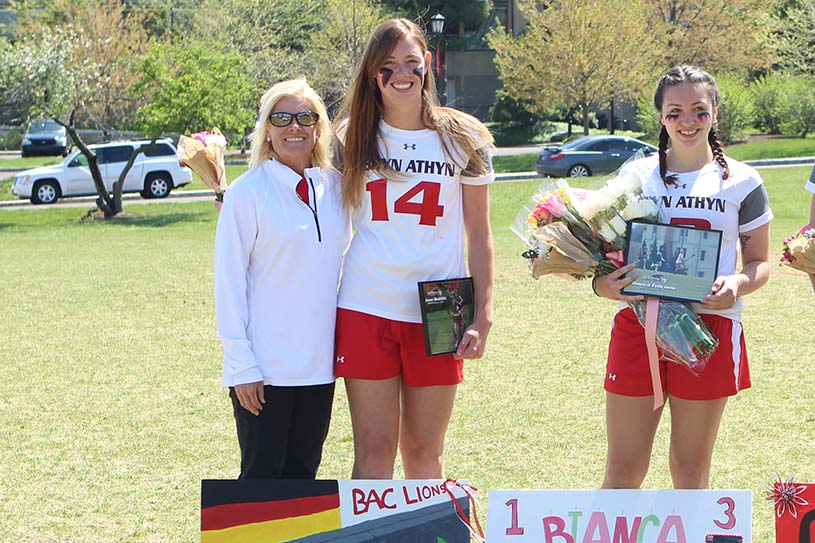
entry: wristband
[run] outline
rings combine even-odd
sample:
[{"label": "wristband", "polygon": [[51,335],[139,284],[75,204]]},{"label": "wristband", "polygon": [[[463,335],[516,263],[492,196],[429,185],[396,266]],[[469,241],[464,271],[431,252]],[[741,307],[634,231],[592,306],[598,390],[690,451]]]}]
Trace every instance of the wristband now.
[{"label": "wristband", "polygon": [[595,295],[599,297],[600,297],[596,289],[596,284],[597,276],[594,276],[592,279],[592,284],[591,282],[592,289]]}]

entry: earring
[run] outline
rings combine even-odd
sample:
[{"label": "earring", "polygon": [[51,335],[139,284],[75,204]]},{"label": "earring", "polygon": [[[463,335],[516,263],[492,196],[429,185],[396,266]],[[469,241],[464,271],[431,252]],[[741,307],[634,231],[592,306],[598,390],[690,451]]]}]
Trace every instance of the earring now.
[{"label": "earring", "polygon": [[267,142],[271,142],[271,137],[269,136],[267,136],[266,139]]}]

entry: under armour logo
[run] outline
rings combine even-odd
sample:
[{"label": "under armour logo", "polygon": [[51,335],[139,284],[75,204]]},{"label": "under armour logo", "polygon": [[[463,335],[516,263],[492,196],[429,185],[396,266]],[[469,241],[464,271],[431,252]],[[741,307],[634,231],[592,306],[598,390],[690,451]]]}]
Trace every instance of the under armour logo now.
[{"label": "under armour logo", "polygon": [[608,379],[612,381],[616,381],[617,375],[613,373],[609,373],[608,378]]},{"label": "under armour logo", "polygon": [[686,184],[681,184],[676,183],[675,185],[674,183],[674,188],[679,189],[679,188],[684,189],[688,188]]},{"label": "under armour logo", "polygon": [[416,150],[416,144],[410,144],[404,143],[404,150]]},{"label": "under armour logo", "polygon": [[336,363],[341,364],[345,362],[345,357],[343,356],[337,356],[336,359]]}]

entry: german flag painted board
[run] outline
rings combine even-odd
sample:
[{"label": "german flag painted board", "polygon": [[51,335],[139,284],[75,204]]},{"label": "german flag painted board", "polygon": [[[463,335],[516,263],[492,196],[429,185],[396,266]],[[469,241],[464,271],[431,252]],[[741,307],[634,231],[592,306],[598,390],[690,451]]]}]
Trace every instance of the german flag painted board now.
[{"label": "german flag painted board", "polygon": [[420,540],[469,543],[469,531],[458,517],[452,499],[456,499],[465,515],[469,515],[468,498],[462,490],[454,487],[452,497],[442,481],[421,481],[251,480],[247,481],[225,480],[203,480],[202,484],[201,543],[279,543],[299,541],[305,543],[374,541],[392,543],[405,543]]}]

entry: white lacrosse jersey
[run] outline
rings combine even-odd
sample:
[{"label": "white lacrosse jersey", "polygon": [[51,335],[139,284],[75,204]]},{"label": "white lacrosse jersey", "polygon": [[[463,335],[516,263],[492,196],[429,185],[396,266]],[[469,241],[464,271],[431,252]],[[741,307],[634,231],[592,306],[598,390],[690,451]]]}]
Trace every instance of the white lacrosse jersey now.
[{"label": "white lacrosse jersey", "polygon": [[481,185],[490,183],[496,178],[491,168],[487,174],[479,177],[468,177],[461,175],[468,162],[467,157],[452,144],[448,145],[452,156],[446,156],[438,133],[433,130],[401,130],[381,122],[379,132],[379,154],[397,174],[369,171],[361,206],[352,217],[355,233],[344,263],[338,303],[339,307],[402,322],[421,322],[418,288],[419,281],[458,278],[466,275],[464,256],[464,229],[462,207],[462,184]]},{"label": "white lacrosse jersey", "polygon": [[[731,175],[724,181],[721,177],[721,166],[714,161],[694,172],[676,173],[669,170],[666,174],[677,176],[676,185],[666,185],[660,177],[658,155],[654,155],[629,163],[622,170],[620,174],[635,171],[642,176],[644,193],[656,199],[660,212],[660,222],[722,231],[721,250],[717,275],[730,275],[736,272],[739,235],[769,223],[773,217],[763,181],[756,169],[727,157]],[[695,309],[700,313],[718,314],[739,321],[742,309],[742,300],[740,296],[732,308],[725,310],[707,310],[696,304]]]},{"label": "white lacrosse jersey", "polygon": [[815,193],[815,165],[813,165],[813,169],[807,182],[805,187],[808,191],[813,193],[814,195]]}]

